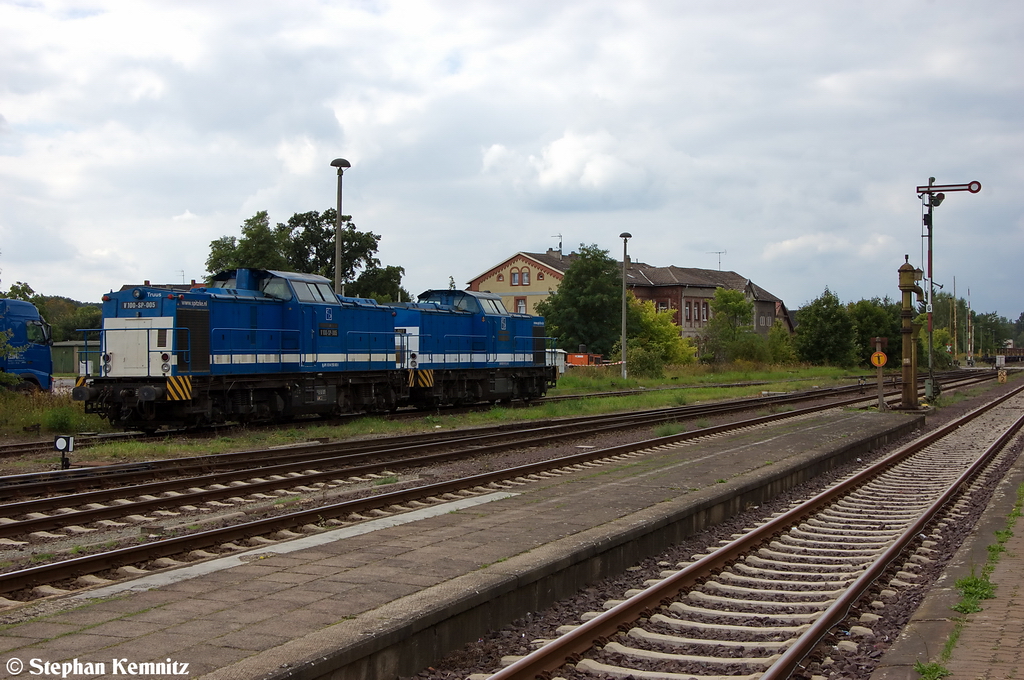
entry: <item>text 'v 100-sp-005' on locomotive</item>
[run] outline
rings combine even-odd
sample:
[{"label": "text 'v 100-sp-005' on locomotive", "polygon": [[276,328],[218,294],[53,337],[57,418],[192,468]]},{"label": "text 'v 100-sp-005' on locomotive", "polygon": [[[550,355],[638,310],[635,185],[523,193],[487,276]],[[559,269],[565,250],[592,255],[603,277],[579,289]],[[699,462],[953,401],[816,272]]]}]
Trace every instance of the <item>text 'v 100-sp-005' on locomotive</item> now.
[{"label": "text 'v 100-sp-005' on locomotive", "polygon": [[542,318],[507,312],[496,294],[472,291],[430,290],[419,296],[418,302],[380,304],[370,299],[336,296],[328,279],[318,275],[249,269],[221,272],[206,287],[130,286],[104,296],[98,374],[79,378],[72,397],[85,403],[86,412],[99,414],[128,429],[155,430],[161,427],[188,427],[230,421],[286,420],[300,415],[390,411],[404,406],[426,407],[542,397],[558,376]]}]

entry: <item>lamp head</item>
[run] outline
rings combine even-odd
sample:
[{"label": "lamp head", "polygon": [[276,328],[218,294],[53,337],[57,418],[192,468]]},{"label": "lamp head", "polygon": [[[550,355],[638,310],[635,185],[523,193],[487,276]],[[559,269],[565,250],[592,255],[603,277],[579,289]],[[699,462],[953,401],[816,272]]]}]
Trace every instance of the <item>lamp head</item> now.
[{"label": "lamp head", "polygon": [[936,193],[931,196],[930,205],[933,207],[937,207],[941,204],[945,197],[945,193]]},{"label": "lamp head", "polygon": [[339,158],[333,160],[330,165],[333,167],[337,167],[340,173],[345,169],[351,167],[350,163],[345,159]]},{"label": "lamp head", "polygon": [[627,239],[631,238],[632,236],[629,232],[624,232],[619,235],[620,238]]}]

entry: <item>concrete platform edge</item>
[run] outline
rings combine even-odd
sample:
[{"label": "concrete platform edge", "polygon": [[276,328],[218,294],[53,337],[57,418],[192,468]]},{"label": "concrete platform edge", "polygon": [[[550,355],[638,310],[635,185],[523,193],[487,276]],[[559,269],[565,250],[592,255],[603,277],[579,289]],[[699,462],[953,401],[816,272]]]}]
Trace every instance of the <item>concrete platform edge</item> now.
[{"label": "concrete platform edge", "polygon": [[[447,653],[479,637],[482,632],[496,629],[575,593],[588,584],[614,574],[748,508],[760,504],[797,485],[922,427],[924,416],[908,415],[873,435],[832,446],[770,466],[632,514],[613,522],[573,535],[405,597],[371,611],[227,666],[204,676],[213,680],[253,679],[306,680],[325,677],[332,680],[381,679],[413,674]],[[353,633],[373,631],[352,643]]]}]

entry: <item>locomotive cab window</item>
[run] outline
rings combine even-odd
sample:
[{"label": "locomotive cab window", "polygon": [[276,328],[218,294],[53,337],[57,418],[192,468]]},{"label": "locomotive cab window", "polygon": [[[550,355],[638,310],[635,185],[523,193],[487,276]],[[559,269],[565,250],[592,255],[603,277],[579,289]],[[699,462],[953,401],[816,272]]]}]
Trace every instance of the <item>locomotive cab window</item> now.
[{"label": "locomotive cab window", "polygon": [[484,313],[495,315],[507,315],[508,313],[501,302],[502,301],[484,298],[483,298],[479,300],[483,309]]},{"label": "locomotive cab window", "polygon": [[292,295],[291,291],[286,280],[275,277],[269,279],[265,279],[263,284],[262,291],[265,295],[272,298],[286,301],[292,299]]},{"label": "locomotive cab window", "polygon": [[310,283],[298,281],[293,281],[293,286],[297,296],[300,301],[304,302],[325,303],[336,303],[337,299],[329,285],[321,283]]}]

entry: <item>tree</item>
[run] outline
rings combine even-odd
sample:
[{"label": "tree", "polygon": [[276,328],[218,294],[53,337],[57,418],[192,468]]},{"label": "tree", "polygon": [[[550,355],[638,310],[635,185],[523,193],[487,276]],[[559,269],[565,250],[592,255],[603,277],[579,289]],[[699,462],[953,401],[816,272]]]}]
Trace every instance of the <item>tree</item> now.
[{"label": "tree", "polygon": [[590,352],[606,355],[610,353],[621,332],[621,298],[622,292],[617,263],[608,256],[608,251],[600,249],[596,244],[588,246],[581,244],[578,256],[569,266],[557,291],[537,305],[537,312],[545,317],[549,333],[557,338],[560,347],[574,351],[581,344],[586,345]]},{"label": "tree", "polygon": [[267,211],[261,211],[244,222],[241,228],[241,238],[237,240],[233,237],[225,236],[211,243],[211,254],[207,261],[207,271],[211,274],[230,269],[245,268],[276,270],[285,270],[288,265],[287,259],[282,253],[284,243],[270,226]]},{"label": "tree", "polygon": [[[627,314],[627,364],[631,375],[639,377],[661,377],[665,365],[683,365],[695,362],[695,349],[691,341],[680,336],[680,330],[674,321],[674,311],[670,310],[658,311],[654,303],[648,300],[639,300],[629,292]],[[613,345],[612,356],[621,355],[621,340]]]},{"label": "tree", "polygon": [[31,302],[38,296],[30,285],[19,281],[12,285],[6,294],[0,293],[0,297]]},{"label": "tree", "polygon": [[[102,312],[99,306],[88,304],[80,304],[68,314],[57,317],[51,317],[48,311],[45,317],[50,323],[54,341],[83,340],[83,334],[79,329],[100,329],[102,322]],[[98,334],[90,334],[90,340],[98,339]],[[47,310],[51,309],[48,304]]]},{"label": "tree", "polygon": [[[284,253],[292,270],[309,273],[316,273],[333,280],[335,270],[336,212],[335,208],[329,208],[322,213],[315,211],[294,214],[286,224],[278,224],[274,231],[284,244]],[[381,236],[371,233],[358,231],[350,216],[343,215],[341,229],[342,248],[341,281],[348,283],[355,281],[360,270],[366,271],[380,266],[380,261],[375,257]]]},{"label": "tree", "polygon": [[870,365],[870,356],[876,350],[871,338],[880,337],[888,338],[888,343],[885,349],[890,365],[900,366],[902,356],[901,305],[887,297],[883,299],[876,298],[861,300],[848,306],[849,315],[854,325],[855,339],[855,348],[858,364]]},{"label": "tree", "polygon": [[[336,209],[330,208],[321,213],[314,211],[294,214],[286,224],[279,223],[271,229],[268,213],[262,210],[242,224],[242,237],[224,236],[212,242],[206,265],[208,274],[241,267],[258,269],[281,270],[320,274],[333,280],[335,269],[335,231]],[[349,283],[355,281],[359,272],[379,267],[381,262],[375,257],[381,236],[372,233],[357,231],[351,217],[342,215],[342,282]]]},{"label": "tree", "polygon": [[714,297],[710,303],[711,315],[705,336],[705,345],[708,352],[719,362],[741,360],[768,362],[770,358],[766,340],[753,330],[753,302],[747,299],[742,291],[720,288],[716,289]]},{"label": "tree", "polygon": [[405,272],[404,268],[399,266],[387,266],[382,268],[378,267],[371,267],[362,272],[358,278],[351,284],[346,285],[345,292],[347,296],[356,297],[370,298],[380,302],[407,302],[412,300],[411,294],[401,286],[401,279]]},{"label": "tree", "polygon": [[798,324],[794,341],[794,347],[800,359],[813,364],[845,366],[853,365],[856,360],[855,335],[853,322],[845,306],[842,305],[837,296],[826,287],[823,294],[798,311]]},{"label": "tree", "polygon": [[785,324],[779,319],[777,319],[769,331],[767,341],[767,348],[771,363],[779,365],[791,364],[795,362],[797,358],[793,345],[793,340],[791,335]]}]

